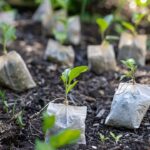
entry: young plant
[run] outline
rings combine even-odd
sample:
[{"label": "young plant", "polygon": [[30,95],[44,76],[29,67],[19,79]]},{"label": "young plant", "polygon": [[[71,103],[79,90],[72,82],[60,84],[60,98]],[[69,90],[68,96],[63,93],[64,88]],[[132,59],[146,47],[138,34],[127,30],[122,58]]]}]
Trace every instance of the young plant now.
[{"label": "young plant", "polygon": [[16,123],[20,126],[18,127],[22,128],[26,125],[23,123],[23,111],[21,111],[17,114],[16,119]]},{"label": "young plant", "polygon": [[105,36],[106,32],[111,24],[114,18],[113,15],[109,15],[103,18],[100,18],[96,19],[96,23],[98,24],[100,34],[101,34],[102,41],[106,40],[105,39]]},{"label": "young plant", "polygon": [[99,132],[99,137],[101,142],[104,144],[106,140],[110,139],[104,135],[100,133]]},{"label": "young plant", "polygon": [[125,78],[130,78],[132,83],[134,83],[132,84],[136,83],[135,78],[135,74],[137,70],[137,66],[134,59],[130,58],[131,59],[123,60],[121,61],[128,70],[121,78],[121,80]]},{"label": "young plant", "polygon": [[8,114],[8,108],[9,108],[8,104],[6,100],[6,96],[5,92],[4,92],[0,90],[0,98],[2,101],[3,107],[4,105],[4,109]]},{"label": "young plant", "polygon": [[110,132],[111,137],[112,137],[116,144],[119,142],[122,136],[123,135],[116,135],[112,132]]},{"label": "young plant", "polygon": [[6,11],[10,11],[11,10],[11,6],[7,3],[8,2],[4,0],[0,0],[0,12]]},{"label": "young plant", "polygon": [[[38,140],[36,140],[36,143],[35,150],[56,150],[65,146],[68,145],[75,143],[76,143],[76,142],[80,137],[80,130],[79,130],[66,129],[62,131],[57,133],[58,134],[52,135],[51,134],[49,141],[46,143],[42,141]],[[54,126],[55,122],[55,116],[49,116],[48,114],[44,114],[43,119],[43,133],[44,131],[45,135],[47,130],[51,130]]]},{"label": "young plant", "polygon": [[68,24],[68,19],[63,18],[62,20],[62,18],[58,18],[58,21],[63,24],[64,30],[62,31],[58,31],[55,29],[53,29],[53,34],[56,40],[57,40],[62,44],[64,44],[66,42],[68,34],[67,32]]},{"label": "young plant", "polygon": [[15,40],[16,37],[15,34],[16,31],[14,27],[10,25],[5,23],[1,23],[0,26],[0,33],[2,34],[0,40],[0,42],[3,46],[3,51],[5,55],[7,52],[7,48],[6,50],[7,43],[12,41]]},{"label": "young plant", "polygon": [[138,34],[137,33],[137,29],[140,24],[142,20],[145,16],[145,14],[138,13],[134,13],[132,17],[132,20],[134,24],[130,23],[131,22],[124,21],[123,20],[122,25],[134,35]]},{"label": "young plant", "polygon": [[61,76],[61,80],[63,81],[65,88],[65,104],[68,105],[68,93],[76,86],[78,82],[77,79],[75,82],[74,79],[75,79],[82,73],[87,71],[88,69],[88,67],[86,66],[79,66],[74,68],[70,69],[72,68],[67,69],[63,72]]}]

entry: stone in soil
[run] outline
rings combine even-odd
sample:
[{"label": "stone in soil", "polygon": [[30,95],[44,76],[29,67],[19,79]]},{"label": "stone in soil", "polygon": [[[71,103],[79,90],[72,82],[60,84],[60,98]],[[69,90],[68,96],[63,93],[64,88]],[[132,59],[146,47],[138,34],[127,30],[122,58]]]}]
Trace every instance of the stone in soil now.
[{"label": "stone in soil", "polygon": [[10,52],[0,57],[0,83],[3,85],[8,87],[9,88],[19,92],[35,87],[36,85],[32,78],[32,77],[25,63],[21,57],[17,52],[13,51]]},{"label": "stone in soil", "polygon": [[114,96],[110,112],[106,119],[105,124],[108,125],[116,127],[124,127],[132,129],[136,129],[139,128],[144,116],[146,113],[150,105],[150,93],[149,95],[150,88],[149,86],[140,84],[125,83],[121,83],[119,86],[119,87]]},{"label": "stone in soil", "polygon": [[[87,113],[87,107],[85,106],[72,106],[68,105],[60,104],[49,103],[47,110],[47,113],[50,115],[55,115],[56,117],[56,122],[54,128],[49,130],[53,133],[59,133],[57,132],[63,130],[67,128],[75,129],[79,129],[81,132],[80,140],[77,142],[80,144],[86,144],[85,133],[85,121]],[[50,133],[48,130],[46,137],[46,141],[49,141]]]},{"label": "stone in soil", "polygon": [[66,66],[72,67],[74,65],[74,61],[75,57],[74,51],[72,47],[73,46],[64,46],[62,45],[58,42],[53,40],[49,40],[48,43],[45,53],[44,58],[50,61],[59,63]]},{"label": "stone in soil", "polygon": [[118,60],[121,61],[119,60],[124,60],[130,58],[131,58],[135,59],[136,63],[141,66],[144,66],[145,65],[146,57],[146,48],[147,44],[146,46],[147,36],[145,35],[133,35],[129,33],[126,33],[126,32],[122,34],[120,40],[119,45]]},{"label": "stone in soil", "polygon": [[88,60],[89,68],[93,71],[98,74],[105,72],[103,71],[116,70],[116,63],[114,51],[113,46],[106,42],[104,42],[100,45],[92,45],[88,46]]}]

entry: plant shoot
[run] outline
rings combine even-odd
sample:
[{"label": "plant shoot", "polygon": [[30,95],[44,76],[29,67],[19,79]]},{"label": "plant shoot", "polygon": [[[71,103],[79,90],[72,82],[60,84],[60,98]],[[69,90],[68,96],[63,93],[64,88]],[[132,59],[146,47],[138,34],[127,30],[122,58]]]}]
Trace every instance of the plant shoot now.
[{"label": "plant shoot", "polygon": [[6,47],[8,43],[16,39],[15,33],[16,31],[14,27],[10,25],[5,23],[1,23],[0,26],[0,31],[2,35],[0,39],[0,42],[3,46],[3,51],[5,55],[7,52],[7,51]]},{"label": "plant shoot", "polygon": [[134,83],[132,84],[136,83],[135,78],[135,74],[137,70],[137,66],[134,59],[130,58],[131,59],[123,60],[121,61],[128,70],[121,78],[121,80],[125,78],[130,78],[132,83]]},{"label": "plant shoot", "polygon": [[76,79],[74,82],[74,78],[75,79],[82,73],[87,71],[88,69],[88,67],[86,66],[79,66],[71,69],[70,68],[65,70],[62,74],[61,76],[61,80],[63,81],[65,88],[65,104],[68,105],[68,93],[77,85],[78,81]]}]

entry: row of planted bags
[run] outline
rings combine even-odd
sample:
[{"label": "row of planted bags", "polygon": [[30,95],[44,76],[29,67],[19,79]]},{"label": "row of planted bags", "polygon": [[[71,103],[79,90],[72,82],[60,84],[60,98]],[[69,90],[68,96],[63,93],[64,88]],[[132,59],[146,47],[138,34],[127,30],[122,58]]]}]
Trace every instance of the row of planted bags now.
[{"label": "row of planted bags", "polygon": [[[150,105],[150,95],[149,90],[150,92],[150,86],[140,84],[126,83],[120,83],[118,88],[114,95],[112,103],[110,112],[107,117],[105,121],[105,124],[110,126],[117,127],[123,127],[131,129],[135,129],[139,128],[142,120],[148,109]],[[87,107],[85,106],[73,106],[61,104],[49,103],[49,105],[47,109],[48,114],[51,115],[55,115],[56,117],[56,124],[54,128],[52,133],[57,133],[57,132],[67,128],[76,129],[80,129],[81,133],[81,135],[80,139],[78,143],[81,144],[86,144],[85,131],[85,122],[87,114]],[[46,141],[50,141],[49,140],[50,135],[49,130],[46,135]]]},{"label": "row of planted bags", "polygon": [[[124,127],[134,129],[139,128],[140,124],[150,105],[150,96],[149,92],[150,90],[150,86],[146,85],[129,83],[120,83],[119,87],[115,93],[112,104],[110,113],[106,119],[105,123],[106,125],[110,125],[116,127]],[[0,82],[5,85],[17,91],[21,91],[26,89],[35,87],[36,85],[31,76],[24,62],[20,56],[19,54],[14,51],[13,51],[6,54],[0,58]],[[53,115],[52,114],[56,116],[56,124],[54,129],[54,132],[67,128],[78,129],[80,129],[82,134],[81,133],[81,138],[80,143],[85,144],[85,121],[87,113],[87,107],[85,106],[82,107],[59,104],[50,103],[47,110],[49,115]],[[48,133],[46,139],[48,139],[49,135]]]},{"label": "row of planted bags", "polygon": [[[116,57],[117,59],[118,61],[127,59],[128,58],[133,58],[139,66],[144,66],[146,61],[147,47],[147,36],[145,35],[133,35],[129,33],[125,32],[121,34],[119,45],[118,47],[117,56],[115,54],[113,46],[107,42],[104,41],[101,45],[89,45],[87,48],[87,53],[89,65],[90,69],[97,73],[98,74],[104,71],[112,70],[116,70]],[[65,18],[68,18],[66,13],[65,10],[53,11],[49,0],[44,0],[42,4],[39,7],[33,16],[33,20],[36,21],[41,21],[43,26],[43,30],[44,30],[46,34],[51,34],[54,30],[58,32],[59,33],[63,33],[65,29],[67,33],[67,40],[71,43],[75,45],[80,43],[81,41],[81,25],[80,21],[79,16],[75,16],[68,19],[67,20],[67,25],[65,26],[64,22]],[[73,66],[74,62],[75,56],[74,50],[72,46],[65,46],[56,41],[52,40],[49,40],[46,50],[44,58],[50,60],[63,64],[67,66]],[[0,16],[3,18],[10,18],[15,15],[9,15],[12,13],[7,13],[10,14],[6,17],[5,15]],[[7,23],[7,20],[3,20],[6,21]],[[61,22],[60,20],[61,17]]]},{"label": "row of planted bags", "polygon": [[[134,129],[139,128],[142,120],[150,105],[150,93],[149,95],[150,87],[145,85],[126,83],[121,83],[115,93],[112,104],[110,112],[106,119],[105,124],[110,125],[116,127],[124,127]],[[6,86],[16,91],[22,91],[36,86],[36,84],[33,80],[24,62],[18,53],[14,51],[6,54],[0,58],[0,82]],[[86,144],[85,135],[85,121],[87,113],[87,106],[80,107],[76,106],[67,106],[63,104],[58,104],[50,103],[47,110],[49,115],[55,114],[56,118],[56,124],[53,132],[58,132],[58,131],[66,128],[79,129],[81,130],[81,138],[79,143]],[[90,68],[97,73],[100,73],[104,71],[112,70],[116,70],[116,63],[114,51],[112,46],[108,42],[103,42],[102,44],[97,46],[93,45],[89,46],[87,51],[89,64]],[[137,64],[142,66],[145,65],[146,49],[146,36],[138,35],[134,36],[127,33],[123,33],[120,39],[119,50],[118,55],[118,59],[124,59],[132,57],[136,60]],[[64,46],[57,42],[53,40],[49,40],[44,57],[46,59],[57,62],[70,67],[74,65],[74,59],[75,55],[72,46]],[[71,30],[73,34],[72,35],[76,35],[75,37],[79,36],[81,34],[76,34],[77,32],[80,33],[79,30]],[[46,140],[50,139],[49,138],[49,132],[47,132]],[[75,40],[74,44],[76,44],[81,40]],[[61,29],[61,24],[58,24],[58,29]],[[71,39],[81,39],[79,38],[73,38]],[[46,21],[47,19],[41,18]],[[45,21],[45,25],[47,24]]]}]

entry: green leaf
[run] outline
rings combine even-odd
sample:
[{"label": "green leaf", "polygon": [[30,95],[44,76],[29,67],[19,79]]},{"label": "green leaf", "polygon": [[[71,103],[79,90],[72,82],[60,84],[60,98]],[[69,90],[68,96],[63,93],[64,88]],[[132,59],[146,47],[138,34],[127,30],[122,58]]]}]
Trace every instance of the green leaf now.
[{"label": "green leaf", "polygon": [[148,6],[150,3],[150,1],[148,0],[134,0],[137,6],[142,7],[148,7]]},{"label": "green leaf", "polygon": [[25,126],[25,124],[23,122],[23,112],[21,111],[22,112],[18,113],[17,119],[17,123],[21,128]]},{"label": "green leaf", "polygon": [[67,145],[72,144],[77,141],[80,137],[80,130],[75,130],[67,129],[61,132],[56,135],[52,136],[50,139],[50,143],[53,147],[58,148],[60,148]]},{"label": "green leaf", "polygon": [[59,41],[60,43],[64,44],[67,40],[67,32],[63,31],[65,32],[56,31],[58,30],[53,30],[53,32],[55,39]]},{"label": "green leaf", "polygon": [[41,141],[37,140],[36,141],[36,145],[35,143],[36,147],[35,145],[35,150],[55,150],[55,149],[51,147],[51,145]]},{"label": "green leaf", "polygon": [[54,126],[55,122],[55,116],[50,116],[46,113],[44,113],[43,118],[43,125],[42,129],[43,127],[43,131],[45,134],[47,130],[52,128]]},{"label": "green leaf", "polygon": [[61,78],[64,83],[64,84],[68,82],[69,80],[69,74],[71,70],[69,67],[68,69],[64,69],[66,70],[62,73]]},{"label": "green leaf", "polygon": [[136,65],[135,60],[132,58],[125,60],[121,60],[121,61],[127,68],[131,69],[132,67]]},{"label": "green leaf", "polygon": [[73,82],[75,83],[70,84],[67,88],[67,94],[75,87],[78,82],[78,81]]},{"label": "green leaf", "polygon": [[130,23],[128,22],[123,21],[125,22],[122,22],[122,24],[126,29],[130,31],[134,34],[136,33],[135,27]]},{"label": "green leaf", "polygon": [[68,9],[69,1],[70,0],[57,0],[58,5],[64,9],[67,10]]},{"label": "green leaf", "polygon": [[70,83],[82,73],[87,71],[88,69],[88,67],[86,66],[79,66],[77,67],[76,67],[70,70],[69,75],[69,83]]},{"label": "green leaf", "polygon": [[101,18],[97,18],[99,19],[96,19],[96,23],[97,23],[99,27],[99,31],[103,33],[103,35],[109,26],[109,24],[105,19]]},{"label": "green leaf", "polygon": [[114,19],[114,16],[111,14],[104,17],[104,18],[106,22],[110,25]]},{"label": "green leaf", "polygon": [[144,18],[145,14],[138,13],[134,13],[132,17],[133,21],[136,25],[139,25],[143,18]]}]

